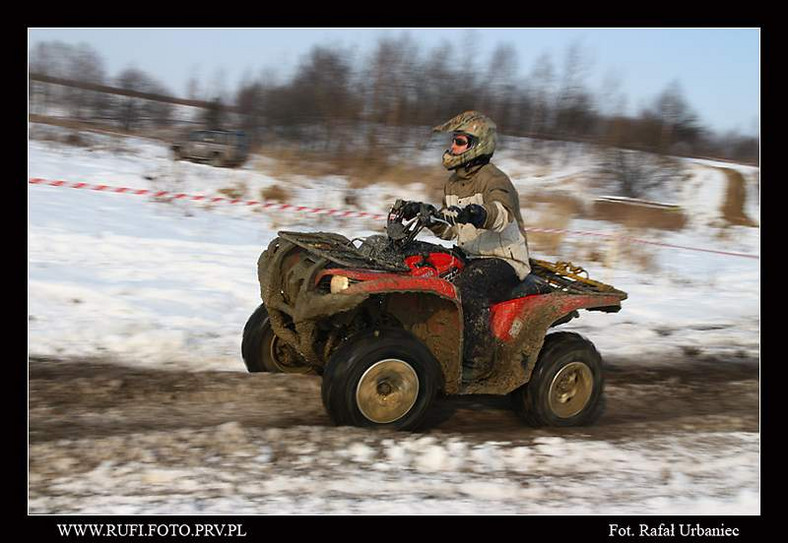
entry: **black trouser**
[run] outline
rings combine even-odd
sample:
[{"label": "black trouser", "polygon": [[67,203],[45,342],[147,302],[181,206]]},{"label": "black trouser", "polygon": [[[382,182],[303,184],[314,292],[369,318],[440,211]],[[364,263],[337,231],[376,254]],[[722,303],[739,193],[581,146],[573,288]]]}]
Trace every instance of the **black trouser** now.
[{"label": "black trouser", "polygon": [[493,344],[490,326],[490,305],[505,300],[510,292],[520,281],[512,266],[503,260],[495,258],[479,258],[471,260],[453,282],[460,292],[464,318],[464,360],[466,365],[471,366],[478,364],[485,365],[489,362]]}]

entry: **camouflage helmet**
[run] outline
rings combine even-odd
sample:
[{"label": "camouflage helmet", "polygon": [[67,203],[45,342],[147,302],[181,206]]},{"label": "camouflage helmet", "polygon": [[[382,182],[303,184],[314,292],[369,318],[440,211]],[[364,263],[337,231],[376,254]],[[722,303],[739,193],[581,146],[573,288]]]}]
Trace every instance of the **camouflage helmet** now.
[{"label": "camouflage helmet", "polygon": [[433,132],[451,132],[455,134],[462,134],[468,136],[470,141],[468,149],[459,155],[452,154],[450,149],[445,150],[442,159],[444,167],[449,170],[487,160],[492,156],[496,148],[497,138],[496,125],[491,119],[476,111],[466,111],[456,116],[443,124],[432,128]]}]

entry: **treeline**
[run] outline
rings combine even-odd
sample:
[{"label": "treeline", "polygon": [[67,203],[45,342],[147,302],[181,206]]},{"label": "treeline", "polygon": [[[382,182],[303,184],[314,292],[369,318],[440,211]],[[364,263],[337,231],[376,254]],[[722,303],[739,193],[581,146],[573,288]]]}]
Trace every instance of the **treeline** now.
[{"label": "treeline", "polygon": [[[602,89],[592,90],[587,83],[591,63],[581,46],[573,43],[558,61],[544,53],[525,76],[519,73],[516,51],[509,45],[499,45],[487,59],[475,58],[472,51],[447,44],[426,51],[407,34],[399,37],[380,39],[373,50],[361,57],[349,49],[326,45],[314,46],[301,60],[286,81],[280,81],[269,72],[245,77],[236,89],[228,89],[217,80],[204,85],[194,77],[188,85],[187,98],[207,102],[196,121],[206,126],[244,129],[256,143],[289,141],[321,150],[370,152],[392,144],[417,144],[424,143],[424,127],[439,124],[462,110],[479,109],[495,120],[502,135],[576,141],[669,154],[716,157],[757,163],[759,139],[734,133],[717,134],[706,128],[685,98],[679,82],[671,82],[635,115],[625,115],[627,98],[621,91],[621,81],[608,77]],[[131,131],[143,125],[168,128],[179,122],[178,108],[172,103],[30,81],[31,113],[61,108],[76,118],[104,119]],[[129,68],[112,78],[107,74],[101,56],[87,45],[73,46],[59,42],[40,43],[30,52],[30,72],[148,94],[174,96],[173,92],[141,69]]]}]

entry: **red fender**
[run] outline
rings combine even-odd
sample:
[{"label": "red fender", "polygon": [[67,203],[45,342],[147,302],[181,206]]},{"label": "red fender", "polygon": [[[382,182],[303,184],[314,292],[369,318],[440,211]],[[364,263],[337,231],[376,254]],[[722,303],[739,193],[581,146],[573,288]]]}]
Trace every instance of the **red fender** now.
[{"label": "red fender", "polygon": [[491,327],[493,335],[500,340],[506,343],[513,341],[525,323],[532,321],[532,315],[548,312],[554,314],[556,320],[577,309],[612,306],[619,305],[621,300],[620,296],[610,295],[577,295],[561,293],[549,293],[551,294],[532,295],[498,303],[491,306]]},{"label": "red fender", "polygon": [[[325,269],[318,273],[315,279],[315,285],[324,277],[330,275],[341,275],[360,282],[351,284],[342,294],[374,293],[392,291],[428,291],[453,300],[458,300],[458,293],[456,287],[451,283],[443,279],[427,274],[420,276],[352,269]],[[419,268],[427,271],[433,268]]]}]

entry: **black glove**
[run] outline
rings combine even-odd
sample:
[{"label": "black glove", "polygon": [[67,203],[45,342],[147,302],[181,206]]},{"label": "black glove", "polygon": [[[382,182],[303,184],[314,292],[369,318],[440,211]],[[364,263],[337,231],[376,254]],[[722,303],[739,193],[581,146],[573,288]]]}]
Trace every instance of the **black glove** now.
[{"label": "black glove", "polygon": [[456,217],[456,223],[472,224],[475,228],[482,228],[487,218],[487,211],[483,206],[476,204],[471,204],[459,210]]},{"label": "black glove", "polygon": [[423,209],[429,214],[435,213],[435,207],[431,204],[413,201],[409,201],[404,204],[402,211],[403,217],[406,221],[412,219],[418,215]]}]

